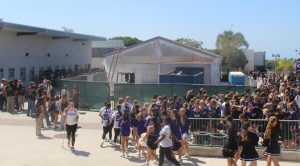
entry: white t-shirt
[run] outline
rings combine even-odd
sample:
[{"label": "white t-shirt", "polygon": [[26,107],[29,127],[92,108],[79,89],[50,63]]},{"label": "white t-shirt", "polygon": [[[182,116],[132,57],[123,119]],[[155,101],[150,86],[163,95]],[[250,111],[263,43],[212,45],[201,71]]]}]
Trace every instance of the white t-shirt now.
[{"label": "white t-shirt", "polygon": [[127,109],[127,110],[131,111],[132,105],[131,103],[123,103],[121,106],[121,110],[122,112]]},{"label": "white t-shirt", "polygon": [[164,126],[162,130],[160,132],[160,136],[165,135],[165,138],[160,142],[160,146],[165,147],[171,147],[172,145],[171,134],[171,130],[169,125],[165,125],[167,126]]},{"label": "white t-shirt", "polygon": [[4,86],[1,82],[0,85],[0,94],[3,94],[3,91],[2,90]]},{"label": "white t-shirt", "polygon": [[108,109],[105,107],[104,107],[100,109],[100,114],[102,117],[102,124],[104,127],[108,125],[109,123],[109,121],[113,113],[111,109],[110,108]]},{"label": "white t-shirt", "polygon": [[298,95],[297,95],[294,100],[296,103],[298,107],[299,109],[300,107],[300,96]]},{"label": "white t-shirt", "polygon": [[64,113],[64,117],[65,115],[67,119],[66,120],[66,124],[69,125],[73,125],[77,124],[77,122],[78,112],[76,108],[71,109],[73,110],[68,110],[68,111]]},{"label": "white t-shirt", "polygon": [[112,115],[112,119],[114,120],[114,128],[120,128],[119,123],[120,123],[120,119],[121,115],[117,112],[119,111],[115,111]]}]

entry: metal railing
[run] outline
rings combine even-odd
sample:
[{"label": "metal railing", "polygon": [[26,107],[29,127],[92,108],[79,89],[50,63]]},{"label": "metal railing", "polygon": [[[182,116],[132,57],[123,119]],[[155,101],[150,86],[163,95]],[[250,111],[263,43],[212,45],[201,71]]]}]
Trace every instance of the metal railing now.
[{"label": "metal railing", "polygon": [[[221,118],[189,118],[191,125],[190,131],[191,135],[190,144],[193,145],[202,146],[223,147],[226,142],[228,138],[227,133],[227,128],[225,120]],[[299,131],[300,120],[280,120],[279,123],[281,130],[280,138],[280,142],[282,150],[300,150],[299,142],[300,138]],[[265,129],[267,125],[267,121],[264,119],[249,119],[255,131],[259,137],[259,144],[258,148],[262,147],[263,136]],[[241,130],[241,123],[238,119],[234,119],[234,124],[236,125],[238,132],[238,138]]]}]

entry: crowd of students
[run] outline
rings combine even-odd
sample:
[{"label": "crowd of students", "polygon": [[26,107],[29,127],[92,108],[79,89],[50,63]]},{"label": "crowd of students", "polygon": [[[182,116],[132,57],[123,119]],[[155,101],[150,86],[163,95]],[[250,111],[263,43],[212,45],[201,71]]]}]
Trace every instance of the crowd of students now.
[{"label": "crowd of students", "polygon": [[[217,92],[209,96],[205,89],[200,89],[197,93],[191,90],[182,98],[175,94],[171,97],[154,95],[152,101],[142,105],[136,99],[132,102],[130,97],[120,98],[117,103],[114,110],[108,101],[101,110],[99,114],[103,128],[101,147],[103,148],[108,136],[110,141],[114,145],[120,144],[121,152],[122,157],[128,157],[129,152],[128,148],[130,140],[137,150],[140,157],[143,155],[147,158],[145,165],[149,165],[150,160],[154,160],[157,164],[162,165],[165,158],[175,165],[182,163],[182,156],[189,156],[189,140],[193,139],[190,134],[199,131],[206,131],[213,132],[224,130],[229,137],[228,142],[224,145],[223,154],[227,159],[228,165],[236,165],[239,157],[243,166],[249,161],[255,166],[258,155],[254,147],[260,144],[266,148],[265,153],[267,157],[267,166],[272,162],[277,166],[279,162],[278,157],[280,154],[280,149],[279,140],[283,141],[283,148],[292,148],[299,147],[299,123],[295,120],[299,120],[300,95],[299,74],[284,75],[268,74],[262,80],[261,86],[253,92],[247,89],[244,93],[230,92]],[[61,114],[60,127],[63,130],[66,123],[69,147],[74,148],[75,138],[75,133],[77,128],[78,114],[79,89],[75,86],[71,94],[65,86],[57,97],[51,81],[45,79],[42,84],[36,86],[33,81],[25,89],[20,81],[10,81],[2,80],[1,86],[0,103],[1,110],[1,101],[6,101],[6,110],[10,112],[14,111],[15,104],[13,102],[18,98],[20,109],[24,108],[22,104],[24,103],[24,96],[28,101],[28,108],[27,115],[36,117],[36,132],[37,136],[41,136],[41,130],[44,118],[48,127],[52,126],[51,122],[53,122],[53,128],[58,129],[58,118]],[[221,125],[207,125],[196,122],[201,118],[220,118]],[[258,130],[254,130],[251,121],[253,119],[264,119],[267,123],[263,123],[263,127]],[[240,119],[241,128],[237,128],[233,122],[233,119]],[[264,141],[259,142],[259,138],[256,132],[260,132]],[[286,124],[280,120],[294,120],[292,123]],[[159,155],[155,154],[159,147]],[[174,150],[178,156],[176,160]],[[37,97],[37,104],[34,103]]]},{"label": "crowd of students", "polygon": [[[138,101],[134,100],[131,104],[131,97],[119,98],[115,111],[112,110],[110,103],[106,103],[106,106],[100,109],[100,116],[102,120],[103,128],[102,141],[101,146],[103,147],[107,134],[114,145],[118,143],[117,138],[120,134],[121,139],[120,144],[123,157],[128,157],[128,139],[132,141],[139,152],[139,157],[142,150],[147,149],[146,157],[147,159],[146,166],[151,159],[156,160],[157,164],[162,165],[165,156],[171,162],[176,165],[183,162],[181,156],[189,154],[189,139],[194,139],[188,134],[198,131],[202,131],[217,132],[225,129],[225,133],[231,138],[224,148],[225,153],[224,157],[228,158],[228,165],[236,165],[238,157],[242,160],[242,165],[246,165],[246,162],[251,162],[251,165],[256,165],[256,162],[259,158],[255,148],[259,144],[265,146],[269,166],[272,160],[276,166],[279,162],[278,157],[280,154],[280,147],[279,142],[283,141],[283,148],[294,148],[299,147],[299,123],[295,120],[299,120],[300,92],[300,86],[297,81],[299,75],[280,75],[270,74],[263,78],[263,84],[253,92],[248,90],[243,93],[229,92],[219,92],[209,96],[203,88],[197,93],[189,90],[183,100],[176,94],[171,97],[155,95],[150,103],[146,103],[141,106]],[[196,123],[199,118],[220,118],[221,126],[217,125],[212,127],[211,124]],[[252,120],[259,119],[264,121],[263,126],[258,130],[252,126]],[[240,119],[241,128],[230,129],[233,123],[233,119]],[[177,161],[174,155],[173,151],[177,151],[178,156]],[[280,120],[291,120],[291,123],[280,122]],[[159,157],[157,157],[156,150],[159,146]],[[114,139],[112,139],[112,129],[114,129]],[[258,142],[261,135],[264,141]],[[223,122],[225,118],[227,123]],[[238,153],[235,152],[239,149]]]},{"label": "crowd of students", "polygon": [[[6,111],[13,114],[18,112],[19,113],[26,113],[28,117],[32,117],[36,119],[36,135],[40,137],[43,136],[41,132],[41,128],[49,128],[51,127],[55,130],[59,129],[64,130],[65,124],[67,127],[68,138],[70,137],[70,133],[72,133],[72,137],[76,136],[70,131],[74,131],[75,126],[71,127],[74,122],[70,123],[72,118],[66,118],[72,114],[71,112],[78,109],[78,105],[80,93],[79,89],[75,84],[71,94],[65,85],[60,94],[56,95],[57,93],[52,85],[52,81],[44,79],[41,84],[37,84],[33,81],[29,83],[26,88],[20,80],[10,80],[2,79],[0,86],[0,111]],[[28,109],[24,111],[24,103],[26,99],[28,102]],[[44,119],[46,123],[44,127]],[[58,119],[60,114],[60,120]]]}]

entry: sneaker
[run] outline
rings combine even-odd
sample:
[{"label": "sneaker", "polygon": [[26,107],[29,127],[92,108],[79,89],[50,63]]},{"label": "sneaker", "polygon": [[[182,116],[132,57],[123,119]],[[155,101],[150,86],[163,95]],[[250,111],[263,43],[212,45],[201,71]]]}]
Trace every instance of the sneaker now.
[{"label": "sneaker", "polygon": [[123,152],[121,156],[121,157],[125,158],[125,154]]},{"label": "sneaker", "polygon": [[154,163],[155,165],[159,165],[159,161],[156,160]]},{"label": "sneaker", "polygon": [[127,150],[125,153],[125,157],[128,158],[129,156],[129,154]]}]

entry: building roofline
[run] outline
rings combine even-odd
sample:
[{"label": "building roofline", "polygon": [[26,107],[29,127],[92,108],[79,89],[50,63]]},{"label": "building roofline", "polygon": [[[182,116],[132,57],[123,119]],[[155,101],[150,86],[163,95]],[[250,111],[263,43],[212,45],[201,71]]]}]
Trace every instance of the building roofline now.
[{"label": "building roofline", "polygon": [[[187,49],[189,49],[197,52],[202,53],[208,56],[216,58],[220,57],[220,56],[207,51],[201,49],[197,49],[190,46],[184,45],[172,40],[159,36],[152,38],[147,40],[131,46],[125,48],[121,48],[120,51],[125,51],[130,49],[133,48],[137,47],[146,43],[151,42],[155,40],[161,40],[174,44],[178,46],[183,47]],[[104,57],[112,55],[115,52],[111,52],[109,53],[108,53],[102,56],[104,56]]]},{"label": "building roofline", "polygon": [[22,32],[36,33],[38,35],[47,35],[51,36],[55,38],[68,38],[76,40],[91,40],[95,41],[100,40],[106,40],[106,38],[97,36],[81,34],[77,33],[67,32],[56,30],[38,27],[26,25],[18,24],[14,23],[6,22],[0,20],[0,29],[4,30],[8,29],[14,29],[19,30]]}]

